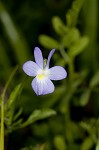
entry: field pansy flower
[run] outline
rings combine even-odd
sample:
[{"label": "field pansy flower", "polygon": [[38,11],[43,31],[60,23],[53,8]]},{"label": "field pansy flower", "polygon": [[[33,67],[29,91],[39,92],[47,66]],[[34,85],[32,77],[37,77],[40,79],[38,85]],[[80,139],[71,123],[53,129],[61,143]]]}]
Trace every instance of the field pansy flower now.
[{"label": "field pansy flower", "polygon": [[32,61],[28,61],[23,64],[23,70],[28,76],[35,77],[32,82],[31,84],[33,89],[37,95],[43,95],[51,93],[54,91],[54,85],[51,80],[61,80],[65,78],[66,78],[67,74],[66,70],[63,67],[59,66],[55,66],[51,68],[49,68],[50,60],[52,56],[55,51],[55,49],[52,49],[49,54],[48,57],[46,64],[44,66],[44,62],[41,50],[37,47],[35,47],[34,52],[34,54],[35,62]]}]

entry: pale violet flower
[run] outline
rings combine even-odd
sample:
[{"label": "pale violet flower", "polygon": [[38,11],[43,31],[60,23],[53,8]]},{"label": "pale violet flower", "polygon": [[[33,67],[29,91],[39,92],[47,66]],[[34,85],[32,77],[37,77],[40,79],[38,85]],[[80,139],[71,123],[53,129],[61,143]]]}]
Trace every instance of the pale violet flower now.
[{"label": "pale violet flower", "polygon": [[49,68],[50,60],[52,56],[55,51],[55,49],[52,49],[49,54],[48,57],[48,59],[45,66],[44,63],[44,62],[41,50],[37,47],[35,47],[34,52],[34,54],[35,62],[31,61],[28,61],[23,64],[23,69],[25,73],[29,76],[35,77],[32,82],[32,87],[36,94],[39,95],[43,95],[51,93],[54,91],[54,85],[51,80],[61,80],[65,78],[66,78],[67,74],[67,73],[64,68],[60,66],[56,66],[51,68]]}]

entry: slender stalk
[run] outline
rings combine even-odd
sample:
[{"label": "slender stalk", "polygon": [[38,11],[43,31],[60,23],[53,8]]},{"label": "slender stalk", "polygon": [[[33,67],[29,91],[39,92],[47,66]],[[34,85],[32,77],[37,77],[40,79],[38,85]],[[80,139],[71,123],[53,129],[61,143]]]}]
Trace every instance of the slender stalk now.
[{"label": "slender stalk", "polygon": [[60,46],[60,52],[62,56],[66,63],[70,62],[70,58],[69,57],[62,46]]},{"label": "slender stalk", "polygon": [[16,71],[18,68],[18,66],[16,66],[11,75],[10,78],[9,78],[7,83],[6,84],[2,94],[1,97],[0,102],[1,100],[1,149],[0,150],[4,150],[4,104],[5,94],[9,84],[11,81],[13,77],[16,72]]},{"label": "slender stalk", "polygon": [[1,150],[4,150],[4,95],[2,95],[1,104]]},{"label": "slender stalk", "polygon": [[60,46],[60,52],[63,58],[68,65],[69,69],[69,79],[71,80],[69,80],[71,84],[70,85],[72,84],[72,81],[74,77],[74,63],[73,65],[74,59],[69,57],[68,54],[67,54],[62,46]]}]

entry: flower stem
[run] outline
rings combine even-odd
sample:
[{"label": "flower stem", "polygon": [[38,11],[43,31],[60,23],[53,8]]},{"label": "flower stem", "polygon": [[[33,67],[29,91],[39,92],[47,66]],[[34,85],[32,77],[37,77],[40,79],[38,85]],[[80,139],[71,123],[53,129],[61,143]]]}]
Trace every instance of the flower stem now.
[{"label": "flower stem", "polygon": [[5,94],[9,84],[11,81],[18,68],[18,66],[16,66],[11,75],[7,83],[6,84],[2,94],[0,98],[1,106],[1,149],[0,150],[4,150],[4,104]]},{"label": "flower stem", "polygon": [[1,150],[4,150],[4,95],[2,95],[1,102]]},{"label": "flower stem", "polygon": [[62,46],[60,46],[60,52],[65,62],[68,63],[70,60],[69,56],[67,54]]},{"label": "flower stem", "polygon": [[68,65],[69,69],[69,76],[70,82],[71,84],[74,77],[74,63],[73,65],[74,59],[69,57],[67,53],[65,52],[64,47],[60,46],[60,52],[63,58]]}]

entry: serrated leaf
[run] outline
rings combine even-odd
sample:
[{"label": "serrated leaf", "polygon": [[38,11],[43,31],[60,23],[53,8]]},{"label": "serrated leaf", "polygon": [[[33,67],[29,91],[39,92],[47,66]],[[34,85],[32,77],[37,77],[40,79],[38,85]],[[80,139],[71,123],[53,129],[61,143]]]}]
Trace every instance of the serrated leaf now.
[{"label": "serrated leaf", "polygon": [[82,94],[80,98],[79,103],[81,106],[85,106],[88,102],[90,97],[91,91],[89,90],[87,90],[83,93]]},{"label": "serrated leaf", "polygon": [[52,18],[52,23],[53,27],[57,34],[59,34],[61,36],[65,35],[67,33],[68,29],[64,24],[61,19],[57,16],[56,16]]},{"label": "serrated leaf", "polygon": [[99,69],[92,78],[89,84],[91,88],[92,86],[92,88],[98,85],[99,83]]},{"label": "serrated leaf", "polygon": [[42,45],[46,48],[51,49],[56,48],[54,49],[59,49],[59,45],[57,41],[54,39],[46,35],[40,35],[39,37],[39,41],[41,45]]},{"label": "serrated leaf", "polygon": [[73,43],[79,39],[80,35],[80,34],[78,30],[79,29],[73,28],[71,29],[70,30],[63,38],[62,41],[63,45],[67,48],[68,47]]},{"label": "serrated leaf", "polygon": [[11,93],[7,103],[7,108],[9,109],[16,99],[22,90],[22,84],[18,84]]},{"label": "serrated leaf", "polygon": [[84,36],[82,37],[75,42],[74,44],[70,46],[68,54],[70,57],[75,57],[76,56],[85,50],[85,48],[88,44],[89,40],[88,37]]},{"label": "serrated leaf", "polygon": [[92,138],[91,137],[87,137],[84,141],[81,146],[81,149],[79,150],[90,150],[94,144],[94,142]]},{"label": "serrated leaf", "polygon": [[66,15],[67,25],[67,26],[71,27],[76,25],[79,13],[83,4],[84,0],[77,0],[73,1],[71,9],[70,9]]},{"label": "serrated leaf", "polygon": [[37,110],[33,111],[33,112],[29,117],[25,123],[23,123],[21,127],[23,127],[35,122],[35,121],[39,120],[44,119],[51,116],[56,114],[56,112],[54,110],[50,109],[44,109],[40,110]]}]

